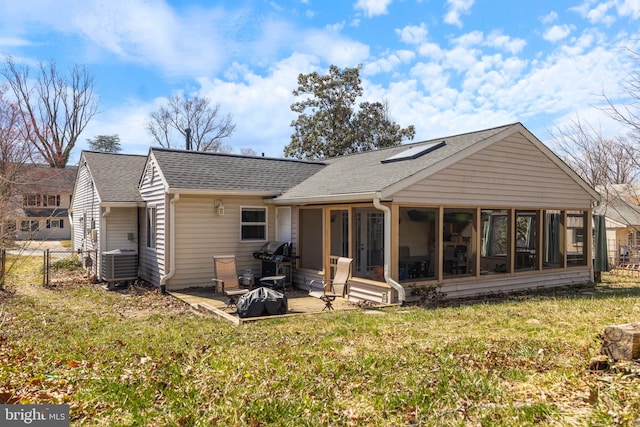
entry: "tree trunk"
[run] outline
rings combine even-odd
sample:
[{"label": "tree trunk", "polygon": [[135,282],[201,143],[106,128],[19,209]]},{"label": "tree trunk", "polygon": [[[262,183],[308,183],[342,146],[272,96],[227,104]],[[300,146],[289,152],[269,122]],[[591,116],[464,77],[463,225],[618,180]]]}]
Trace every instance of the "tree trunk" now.
[{"label": "tree trunk", "polygon": [[601,353],[610,357],[615,360],[630,360],[640,358],[640,322],[633,324],[624,324],[607,326],[604,331],[602,348]]}]

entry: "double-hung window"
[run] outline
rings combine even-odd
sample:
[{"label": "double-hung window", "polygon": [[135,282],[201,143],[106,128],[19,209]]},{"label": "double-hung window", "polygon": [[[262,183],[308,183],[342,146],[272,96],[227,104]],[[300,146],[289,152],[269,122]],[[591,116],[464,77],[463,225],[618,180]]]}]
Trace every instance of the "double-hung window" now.
[{"label": "double-hung window", "polygon": [[266,240],[267,232],[267,209],[264,207],[241,207],[241,241],[250,241],[255,240],[262,241]]},{"label": "double-hung window", "polygon": [[60,219],[50,219],[52,220],[47,220],[46,224],[46,228],[50,229],[51,228],[64,228],[64,220]]}]

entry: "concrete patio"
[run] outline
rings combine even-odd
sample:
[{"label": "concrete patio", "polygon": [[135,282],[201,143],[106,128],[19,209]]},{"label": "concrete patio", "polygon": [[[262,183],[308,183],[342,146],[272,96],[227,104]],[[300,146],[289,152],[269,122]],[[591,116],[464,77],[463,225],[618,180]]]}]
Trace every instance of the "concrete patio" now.
[{"label": "concrete patio", "polygon": [[[295,289],[288,289],[284,292],[287,298],[287,314],[244,318],[239,317],[235,306],[226,309],[228,298],[221,293],[215,293],[213,288],[195,288],[176,291],[170,291],[169,294],[191,305],[195,310],[215,315],[233,323],[237,325],[248,322],[293,316],[325,313],[332,312],[324,309],[324,302],[316,298],[310,297],[306,291]],[[358,304],[348,302],[345,298],[337,298],[333,303],[334,311],[340,311],[358,309]]]}]

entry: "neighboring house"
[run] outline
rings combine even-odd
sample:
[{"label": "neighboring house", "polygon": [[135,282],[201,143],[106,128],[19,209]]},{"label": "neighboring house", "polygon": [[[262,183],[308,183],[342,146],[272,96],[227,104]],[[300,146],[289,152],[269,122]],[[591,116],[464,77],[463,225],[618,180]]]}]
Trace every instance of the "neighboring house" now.
[{"label": "neighboring house", "polygon": [[[331,277],[337,257],[353,257],[353,277],[347,292],[350,299],[392,303],[409,300],[412,286],[436,285],[450,298],[534,288],[586,283],[593,279],[591,255],[592,208],[601,197],[519,122],[497,128],[313,162],[151,148],[138,187],[145,208],[138,209],[140,277],[167,290],[196,286],[211,286],[212,255],[236,254],[239,273],[245,270],[260,271],[260,263],[251,254],[267,241],[289,241],[297,258],[293,279],[297,287],[308,289],[312,280]],[[75,188],[88,185],[78,177]]]},{"label": "neighboring house", "polygon": [[[145,155],[128,155],[83,151],[80,157],[70,212],[73,229],[73,249],[102,254],[119,249],[137,252],[139,235],[138,219],[139,211],[145,205],[137,188],[146,160]],[[101,255],[92,260],[98,263],[97,271],[102,271]]]},{"label": "neighboring house", "polygon": [[600,205],[593,210],[595,214],[605,216],[607,240],[607,248],[609,260],[609,264],[613,266],[617,265],[621,262],[640,262],[640,208],[634,204],[627,197],[613,192],[613,195],[607,200],[602,201]]},{"label": "neighboring house", "polygon": [[71,238],[68,210],[73,190],[76,167],[70,166],[63,168],[52,168],[48,165],[32,164],[34,165],[24,165],[17,179],[14,191],[16,195],[14,199],[15,236],[16,240],[67,240]]}]

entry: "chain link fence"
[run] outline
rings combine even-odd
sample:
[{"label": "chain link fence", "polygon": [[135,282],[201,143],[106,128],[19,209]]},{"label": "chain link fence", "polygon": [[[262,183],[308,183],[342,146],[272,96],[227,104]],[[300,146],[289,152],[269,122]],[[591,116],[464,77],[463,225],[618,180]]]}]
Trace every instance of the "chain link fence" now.
[{"label": "chain link fence", "polygon": [[8,256],[12,253],[16,256],[39,256],[42,260],[42,286],[60,286],[70,282],[85,281],[89,280],[94,281],[97,279],[97,250],[65,250],[51,249],[33,250],[27,251],[18,249],[8,250],[4,248],[0,248],[0,289],[4,288],[8,271],[11,267],[8,260]]},{"label": "chain link fence", "polygon": [[80,279],[84,280],[88,279],[96,281],[97,277],[97,250],[79,250],[75,251],[71,250],[57,250],[47,249],[43,251],[42,285],[47,287],[54,286],[61,286]]}]

